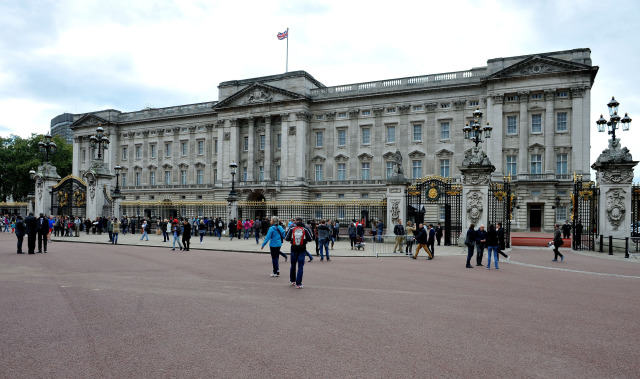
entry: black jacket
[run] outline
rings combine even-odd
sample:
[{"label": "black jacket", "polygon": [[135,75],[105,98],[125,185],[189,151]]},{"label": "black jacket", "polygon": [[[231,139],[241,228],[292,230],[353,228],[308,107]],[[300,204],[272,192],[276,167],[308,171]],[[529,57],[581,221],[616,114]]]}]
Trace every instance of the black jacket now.
[{"label": "black jacket", "polygon": [[394,234],[397,236],[401,236],[405,235],[405,230],[403,225],[401,224],[396,224],[394,227]]},{"label": "black jacket", "polygon": [[292,243],[291,247],[291,251],[296,253],[305,252],[307,243],[313,241],[313,236],[309,230],[304,223],[300,222],[287,230],[285,238],[286,241],[292,241],[292,238],[293,230],[297,227],[303,227],[305,232],[305,237],[303,241],[302,245],[296,246]]},{"label": "black jacket", "polygon": [[38,233],[44,234],[48,234],[49,230],[49,223],[48,219],[44,218],[45,217],[41,217],[37,219],[37,229]]},{"label": "black jacket", "polygon": [[418,233],[418,234],[416,237],[416,242],[419,244],[427,244],[428,239],[428,235],[427,230],[423,227]]},{"label": "black jacket", "polygon": [[37,232],[37,224],[38,226],[37,219],[32,215],[26,217],[25,221],[26,231],[27,234],[35,235]]},{"label": "black jacket", "polygon": [[496,231],[494,230],[489,230],[486,234],[486,245],[489,246],[497,246],[499,245],[498,240],[498,236]]},{"label": "black jacket", "polygon": [[17,220],[15,224],[15,231],[16,237],[23,237],[25,234],[26,228],[24,222],[21,220]]},{"label": "black jacket", "polygon": [[500,250],[504,250],[505,248],[505,235],[504,228],[501,227],[497,229],[498,245]]}]

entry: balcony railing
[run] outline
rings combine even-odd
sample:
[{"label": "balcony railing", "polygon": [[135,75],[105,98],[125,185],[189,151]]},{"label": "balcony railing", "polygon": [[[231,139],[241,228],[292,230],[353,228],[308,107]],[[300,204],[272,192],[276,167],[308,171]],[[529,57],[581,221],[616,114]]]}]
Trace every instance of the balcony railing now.
[{"label": "balcony railing", "polygon": [[557,174],[553,173],[537,174],[530,174],[526,173],[528,174],[523,174],[513,175],[512,178],[513,181],[540,181],[571,180],[573,178],[572,174]]}]

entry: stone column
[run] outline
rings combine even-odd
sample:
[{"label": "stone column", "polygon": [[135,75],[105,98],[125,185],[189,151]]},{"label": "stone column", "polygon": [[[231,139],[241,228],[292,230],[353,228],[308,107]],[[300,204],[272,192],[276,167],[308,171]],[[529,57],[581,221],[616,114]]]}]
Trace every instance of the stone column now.
[{"label": "stone column", "polygon": [[[590,171],[588,167],[590,160],[589,156],[590,144],[590,133],[581,133],[583,124],[589,123],[589,100],[584,101],[583,94],[585,92],[588,98],[588,89],[584,90],[581,88],[571,88],[571,108],[569,129],[571,137],[571,151],[570,172],[574,172],[584,174],[587,179]],[[587,107],[582,107],[584,103]]]},{"label": "stone column", "polygon": [[387,230],[387,234],[391,234],[393,228],[397,223],[398,219],[402,220],[403,225],[406,225],[407,219],[407,195],[406,193],[407,187],[410,182],[403,177],[404,181],[396,181],[390,179],[387,183],[387,216],[385,222]]},{"label": "stone column", "polygon": [[[462,176],[463,187],[462,210],[462,230],[466,230],[472,222],[475,224],[476,228],[480,225],[486,225],[488,220],[488,202],[490,178],[495,169],[484,152],[478,147],[474,147],[471,154],[465,158],[460,169]],[[462,245],[465,237],[463,233],[460,237],[459,244]]]},{"label": "stone column", "polygon": [[271,182],[271,172],[272,154],[271,133],[272,135],[271,122],[271,116],[266,114],[265,119],[265,147],[264,154],[265,152],[264,165],[264,182]]},{"label": "stone column", "polygon": [[39,166],[35,178],[35,194],[34,215],[37,215],[41,213],[48,215],[52,213],[52,202],[51,193],[53,186],[59,183],[61,178],[57,173],[56,167],[47,162],[46,162],[41,166]]},{"label": "stone column", "polygon": [[[604,235],[605,241],[610,236],[621,238],[629,237],[631,228],[632,184],[634,173],[634,168],[638,162],[633,160],[628,148],[620,146],[620,139],[616,138],[615,140],[609,140],[609,147],[603,151],[591,168],[595,170],[598,184],[600,189],[600,195],[598,203],[599,229],[599,234]],[[624,243],[619,240],[615,243]]]},{"label": "stone column", "polygon": [[281,113],[281,136],[282,140],[281,153],[281,159],[280,164],[281,168],[280,177],[281,181],[284,182],[288,181],[290,168],[288,156],[289,152],[288,146],[289,128],[289,113]]},{"label": "stone column", "polygon": [[505,133],[503,125],[503,101],[494,101],[493,97],[489,97],[487,100],[487,108],[486,112],[487,116],[486,122],[489,122],[493,129],[491,137],[487,142],[488,148],[488,154],[496,165],[497,171],[493,175],[498,177],[502,177],[504,168],[503,159],[503,140]]},{"label": "stone column", "polygon": [[248,119],[248,141],[249,145],[248,148],[247,177],[247,181],[250,182],[254,181],[254,170],[255,170],[254,166],[255,138],[255,121],[252,117]]},{"label": "stone column", "polygon": [[105,163],[100,161],[95,161],[92,165],[91,169],[85,173],[85,180],[87,184],[86,209],[86,217],[92,220],[96,219],[98,217],[108,217],[112,214],[104,214],[104,207],[107,202],[104,193],[104,188],[106,188],[107,193],[111,193],[111,188],[112,182],[115,176],[111,174]]},{"label": "stone column", "polygon": [[307,125],[310,119],[310,115],[306,112],[298,112],[296,115],[296,150],[295,154],[297,159],[301,160],[303,164],[296,165],[295,173],[294,173],[296,182],[300,184],[306,183],[306,171],[309,160],[308,154],[307,133]]},{"label": "stone column", "polygon": [[83,138],[78,136],[74,136],[73,139],[73,147],[72,145],[73,150],[72,161],[73,161],[72,166],[72,175],[78,177],[79,177],[79,168],[81,160],[80,153],[80,146],[82,143]]},{"label": "stone column", "polygon": [[544,134],[545,150],[544,169],[544,173],[549,174],[553,174],[555,170],[555,123],[554,106],[555,90],[544,90],[545,104],[545,115]]},{"label": "stone column", "polygon": [[529,171],[529,151],[528,153],[530,128],[529,127],[528,110],[529,92],[522,92],[519,94],[520,110],[517,129],[519,140],[519,150],[516,169],[518,174],[527,174]]}]

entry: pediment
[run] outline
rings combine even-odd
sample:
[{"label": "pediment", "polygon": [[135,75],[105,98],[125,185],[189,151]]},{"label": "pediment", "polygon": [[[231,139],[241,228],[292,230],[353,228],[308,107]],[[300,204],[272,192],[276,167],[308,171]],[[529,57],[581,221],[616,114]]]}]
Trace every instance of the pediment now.
[{"label": "pediment", "polygon": [[374,157],[373,156],[367,153],[362,153],[357,157],[361,160],[370,160]]},{"label": "pediment", "polygon": [[382,155],[382,157],[386,160],[392,160],[394,158],[395,154],[394,152],[390,151],[389,151]]},{"label": "pediment", "polygon": [[348,160],[349,158],[349,157],[343,154],[339,154],[335,156],[334,155],[334,160],[339,161],[343,161],[343,162]]},{"label": "pediment", "polygon": [[308,100],[307,97],[300,94],[279,88],[261,83],[255,83],[230,96],[215,105],[214,109],[220,109],[236,107],[244,107],[259,106],[267,104],[279,103],[283,102],[303,100]]},{"label": "pediment", "polygon": [[494,80],[510,78],[534,76],[539,75],[545,75],[562,73],[587,72],[592,72],[592,81],[599,67],[597,67],[545,56],[535,55],[492,74],[487,76],[485,80]]},{"label": "pediment", "polygon": [[415,150],[411,152],[407,155],[411,158],[421,158],[425,157],[426,154],[424,152],[417,150]]},{"label": "pediment", "polygon": [[318,163],[322,162],[326,160],[327,159],[319,155],[315,155],[311,160],[313,162]]},{"label": "pediment", "polygon": [[84,127],[96,127],[100,125],[107,126],[105,125],[110,124],[110,121],[94,114],[89,113],[84,115],[69,126],[72,129]]},{"label": "pediment", "polygon": [[441,156],[453,156],[454,154],[455,153],[447,149],[442,149],[438,151],[437,151],[435,155],[440,157]]}]

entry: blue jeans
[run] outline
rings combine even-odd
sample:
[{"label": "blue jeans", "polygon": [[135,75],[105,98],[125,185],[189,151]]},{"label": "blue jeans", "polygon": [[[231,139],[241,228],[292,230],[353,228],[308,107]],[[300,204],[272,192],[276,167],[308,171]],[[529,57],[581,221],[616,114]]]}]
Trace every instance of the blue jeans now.
[{"label": "blue jeans", "polygon": [[326,253],[327,260],[329,260],[330,259],[329,254],[329,240],[327,239],[319,239],[318,244],[319,242],[319,250],[321,258],[322,261],[324,259],[323,248],[323,246]]},{"label": "blue jeans", "polygon": [[180,242],[179,236],[178,236],[174,234],[173,237],[173,249],[175,249],[176,240],[178,242],[178,246],[179,246],[181,250],[182,248],[182,244]]},{"label": "blue jeans", "polygon": [[495,268],[498,269],[498,258],[497,256],[498,246],[488,246],[487,249],[487,262],[488,260],[487,268],[490,268],[491,264],[491,259],[493,255],[493,257],[495,264]]},{"label": "blue jeans", "polygon": [[281,253],[280,252],[281,247],[270,247],[272,261],[273,269],[273,273],[275,274],[279,274],[279,258]]},{"label": "blue jeans", "polygon": [[112,244],[117,244],[118,237],[119,233],[113,233],[112,238]]},{"label": "blue jeans", "polygon": [[244,238],[245,239],[249,239],[250,229],[245,229]]},{"label": "blue jeans", "polygon": [[[291,251],[291,258],[290,281],[294,282],[298,285],[302,284],[303,271],[303,267],[305,262],[305,258],[306,254],[305,251],[297,252]],[[296,264],[297,266],[297,276],[296,273]]]},{"label": "blue jeans", "polygon": [[204,230],[200,231],[200,242],[204,241],[203,240],[203,238],[206,232],[207,231]]},{"label": "blue jeans", "polygon": [[383,231],[382,230],[378,230],[378,242],[381,243],[382,239],[382,235]]},{"label": "blue jeans", "polygon": [[221,230],[220,228],[216,228],[215,230],[215,234],[220,240],[221,236]]},{"label": "blue jeans", "polygon": [[256,229],[255,234],[256,243],[259,244],[259,240],[260,232],[261,231],[257,230]]},{"label": "blue jeans", "polygon": [[145,228],[145,231],[143,233],[141,238],[139,239],[142,240],[143,240],[145,237],[147,242],[148,240],[148,236]]}]

